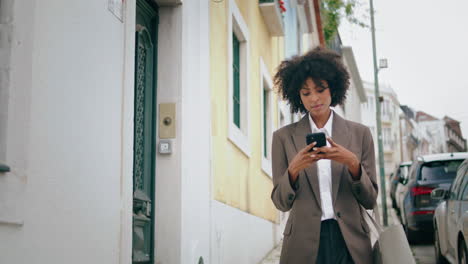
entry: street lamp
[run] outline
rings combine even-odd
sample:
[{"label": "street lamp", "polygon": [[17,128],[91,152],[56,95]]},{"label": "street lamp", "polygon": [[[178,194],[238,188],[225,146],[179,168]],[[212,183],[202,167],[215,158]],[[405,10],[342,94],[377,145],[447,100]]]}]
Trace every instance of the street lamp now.
[{"label": "street lamp", "polygon": [[388,67],[388,62],[386,58],[381,58],[379,61],[379,69],[389,68]]},{"label": "street lamp", "polygon": [[381,59],[379,67],[377,64],[375,33],[374,15],[373,0],[370,0],[371,27],[372,39],[373,53],[374,75],[375,92],[376,108],[376,121],[377,125],[378,145],[378,153],[380,172],[380,181],[381,197],[383,220],[383,225],[386,226],[388,225],[387,207],[386,198],[386,192],[385,175],[384,162],[383,145],[382,138],[381,115],[380,99],[379,86],[378,73],[381,68],[387,68],[387,63],[386,59]]}]

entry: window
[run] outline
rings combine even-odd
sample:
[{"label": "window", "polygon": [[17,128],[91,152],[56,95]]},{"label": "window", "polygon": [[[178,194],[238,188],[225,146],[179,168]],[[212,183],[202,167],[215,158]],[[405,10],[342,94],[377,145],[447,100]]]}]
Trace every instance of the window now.
[{"label": "window", "polygon": [[450,160],[448,161],[436,161],[428,163],[423,164],[419,178],[419,180],[425,181],[446,180],[455,178],[457,169],[463,160]]},{"label": "window", "polygon": [[273,127],[273,91],[272,93],[273,84],[272,79],[264,62],[261,58],[260,60],[260,67],[261,79],[260,87],[261,97],[261,108],[262,130],[262,168],[265,173],[271,177],[272,176],[271,169],[271,150]]},{"label": "window", "polygon": [[460,200],[464,201],[468,201],[468,171],[465,170],[463,180],[461,187],[462,191],[461,199]]},{"label": "window", "polygon": [[383,144],[386,146],[391,146],[392,142],[391,135],[391,129],[386,127],[382,129],[383,139]]},{"label": "window", "polygon": [[388,113],[387,114],[388,110],[387,112],[388,101],[384,100],[382,103],[382,115],[386,116]]},{"label": "window", "polygon": [[250,157],[249,130],[249,99],[248,95],[249,63],[249,34],[247,26],[243,19],[241,14],[234,0],[229,1],[230,18],[228,21],[228,29],[230,33],[228,36],[228,52],[229,72],[228,76],[229,80],[228,105],[229,124],[228,135],[229,140],[235,145],[246,155]]},{"label": "window", "polygon": [[456,200],[468,200],[468,164],[466,163],[462,163],[459,167],[457,171],[457,175],[453,183],[452,182],[451,191],[455,194],[453,195],[451,194],[452,197],[456,196]]},{"label": "window", "polygon": [[271,127],[271,118],[270,120],[271,113],[269,109],[271,103],[269,99],[270,95],[270,91],[269,89],[265,89],[267,86],[265,82],[265,80],[263,80],[263,89],[264,87],[263,94],[263,110],[262,108],[263,116],[263,146],[264,144],[263,151],[263,156],[264,158],[268,158],[270,156],[269,153],[268,141],[269,135],[271,132],[269,128]]},{"label": "window", "polygon": [[240,65],[240,42],[235,34],[233,34],[233,90],[233,120],[235,125],[239,128],[241,128],[240,121]]}]

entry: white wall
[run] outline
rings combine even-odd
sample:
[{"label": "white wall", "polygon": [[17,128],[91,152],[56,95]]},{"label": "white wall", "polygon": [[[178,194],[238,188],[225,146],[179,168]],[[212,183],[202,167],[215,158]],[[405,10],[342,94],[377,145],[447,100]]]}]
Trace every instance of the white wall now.
[{"label": "white wall", "polygon": [[182,180],[181,186],[182,190],[182,259],[181,263],[198,263],[201,256],[205,263],[216,263],[210,259],[211,200],[212,196],[211,185],[212,180],[211,175],[211,115],[209,63],[210,49],[209,20],[210,14],[209,9],[210,1],[185,1],[183,7],[182,58],[182,92],[181,97],[182,107],[181,158]]},{"label": "white wall", "polygon": [[158,103],[176,103],[176,138],[171,139],[173,146],[173,153],[169,155],[158,154],[156,158],[156,218],[155,245],[156,263],[164,264],[181,263],[197,263],[201,256],[205,263],[210,263],[210,247],[211,165],[211,154],[209,64],[209,2],[203,1],[187,1],[182,5],[171,7],[163,7],[159,9],[160,14],[158,52]]},{"label": "white wall", "polygon": [[344,107],[344,117],[349,120],[360,123],[362,122],[361,113],[361,102],[356,90],[356,87],[352,84],[351,84],[347,94],[347,97],[343,109]]},{"label": "white wall", "polygon": [[352,121],[360,123],[362,122],[361,105],[362,102],[360,96],[364,93],[362,81],[355,60],[353,51],[351,47],[342,47],[343,57],[343,61],[350,75],[350,86],[348,91],[346,100],[344,106],[345,118]]},{"label": "white wall", "polygon": [[[121,248],[121,239],[129,239],[122,233],[122,221],[127,223],[132,211],[127,207],[132,202],[127,190],[132,188],[129,170],[132,160],[124,159],[133,140],[122,136],[130,136],[127,117],[132,116],[133,108],[123,108],[127,98],[122,97],[133,93],[133,69],[125,65],[129,56],[125,49],[133,51],[133,47],[125,44],[124,38],[132,38],[133,34],[125,34],[126,27],[134,32],[134,19],[125,25],[107,10],[107,1],[15,1],[14,12],[15,30],[12,36],[15,40],[11,60],[11,87],[9,99],[7,148],[6,159],[12,166],[12,172],[2,176],[3,180],[19,178],[21,185],[16,194],[20,212],[6,211],[24,225],[0,225],[0,263],[128,263],[131,248]],[[12,202],[12,197],[0,197],[2,201]],[[9,182],[7,187],[20,185]]]},{"label": "white wall", "polygon": [[0,4],[1,9],[0,41],[0,54],[1,58],[0,66],[0,161],[11,167],[11,173],[0,174],[0,224],[11,224],[10,228],[21,226],[24,221],[24,201],[27,178],[26,172],[28,147],[28,130],[30,119],[31,72],[32,56],[32,38],[29,28],[33,26],[34,9],[28,10],[21,13],[17,11],[28,6],[21,3],[16,3],[11,0],[2,0]]},{"label": "white wall", "polygon": [[169,155],[163,155],[157,154],[156,158],[155,201],[155,245],[156,263],[166,264],[173,263],[181,263],[181,243],[182,238],[181,229],[182,208],[181,193],[181,151],[180,138],[182,126],[180,98],[182,89],[180,76],[182,64],[181,52],[182,18],[182,6],[166,7],[159,8],[158,56],[158,62],[157,99],[158,105],[161,103],[176,103],[176,138],[171,140],[173,153]]},{"label": "white wall", "polygon": [[282,230],[278,225],[219,202],[214,200],[212,203],[212,219],[213,224],[211,228],[212,250],[212,261],[209,263],[220,264],[236,264],[240,263],[251,264],[259,263],[275,245],[277,245],[282,237]]}]

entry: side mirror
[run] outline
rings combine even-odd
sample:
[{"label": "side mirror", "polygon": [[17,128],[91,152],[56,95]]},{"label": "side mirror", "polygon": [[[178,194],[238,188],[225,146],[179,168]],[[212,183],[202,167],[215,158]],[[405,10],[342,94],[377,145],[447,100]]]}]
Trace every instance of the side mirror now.
[{"label": "side mirror", "polygon": [[431,195],[430,193],[431,199],[438,200],[443,200],[447,198],[448,191],[444,190],[446,189],[439,188],[435,188],[437,189],[432,190]]},{"label": "side mirror", "polygon": [[401,185],[406,185],[407,181],[407,178],[400,176],[398,179],[399,183],[403,184]]}]

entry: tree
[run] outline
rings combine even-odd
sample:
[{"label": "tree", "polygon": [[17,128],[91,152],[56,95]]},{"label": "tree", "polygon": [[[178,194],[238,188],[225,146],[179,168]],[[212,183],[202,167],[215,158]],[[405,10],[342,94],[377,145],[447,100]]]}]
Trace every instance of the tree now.
[{"label": "tree", "polygon": [[346,18],[350,23],[363,27],[369,27],[361,19],[357,18],[355,14],[357,9],[363,5],[362,0],[321,0],[321,14],[323,26],[323,30],[326,43],[329,44],[330,40],[332,40],[336,33],[341,22],[342,18]]}]

